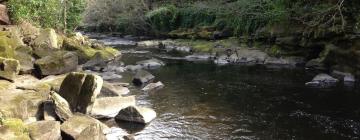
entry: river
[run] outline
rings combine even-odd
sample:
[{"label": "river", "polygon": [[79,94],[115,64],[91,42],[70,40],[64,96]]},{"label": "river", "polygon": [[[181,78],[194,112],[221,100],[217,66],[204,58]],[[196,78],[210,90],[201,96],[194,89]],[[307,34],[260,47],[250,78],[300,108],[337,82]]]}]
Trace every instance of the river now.
[{"label": "river", "polygon": [[[340,85],[325,89],[306,87],[304,83],[310,81],[316,73],[307,71],[303,68],[270,68],[262,66],[229,65],[218,66],[208,62],[191,62],[180,60],[171,60],[161,59],[166,62],[166,66],[149,71],[156,76],[156,80],[161,81],[165,84],[164,88],[154,93],[141,93],[138,87],[130,85],[131,95],[136,95],[137,104],[153,108],[157,113],[157,118],[146,126],[132,124],[110,120],[107,123],[113,126],[122,128],[129,133],[134,134],[136,139],[203,139],[226,140],[232,139],[241,140],[287,140],[291,139],[298,140],[325,140],[360,139],[360,91],[358,85],[350,86]],[[157,57],[158,53],[149,53],[145,54],[124,54],[121,60],[127,64],[133,64],[137,61]],[[131,81],[131,74],[123,73],[123,81]]]}]

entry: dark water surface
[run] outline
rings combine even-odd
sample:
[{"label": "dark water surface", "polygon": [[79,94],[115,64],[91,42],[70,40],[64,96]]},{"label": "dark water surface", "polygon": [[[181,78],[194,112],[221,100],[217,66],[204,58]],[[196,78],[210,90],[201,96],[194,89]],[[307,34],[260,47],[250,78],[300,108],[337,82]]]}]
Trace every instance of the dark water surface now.
[{"label": "dark water surface", "polygon": [[[310,73],[301,68],[297,69],[266,68],[262,66],[219,66],[209,63],[197,63],[182,61],[164,61],[168,64],[161,68],[149,71],[160,81],[165,84],[165,88],[151,94],[141,93],[137,87],[131,87],[132,94],[137,96],[137,101],[139,105],[153,108],[159,116],[143,129],[134,124],[126,125],[127,132],[134,134],[136,139],[203,139],[226,140],[232,139],[247,140],[257,139],[266,140],[327,140],[360,139],[360,97],[359,88],[340,85],[336,87],[325,89],[320,89],[305,87],[304,83],[311,80],[316,73]],[[135,54],[125,54],[122,60],[127,64],[133,64],[138,60],[150,58],[152,56]],[[129,81],[132,77],[125,74],[123,79]]]}]

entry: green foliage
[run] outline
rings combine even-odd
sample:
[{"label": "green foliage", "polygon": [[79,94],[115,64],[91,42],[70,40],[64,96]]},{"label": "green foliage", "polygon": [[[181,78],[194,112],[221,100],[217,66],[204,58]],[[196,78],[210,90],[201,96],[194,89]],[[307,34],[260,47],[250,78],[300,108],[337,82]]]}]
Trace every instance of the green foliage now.
[{"label": "green foliage", "polygon": [[[64,21],[63,23],[64,16],[63,12],[64,8],[63,8],[65,3],[61,3],[61,0],[9,0],[7,5],[9,6],[9,10],[12,20],[16,22],[27,21],[33,24],[47,28],[48,27],[55,28],[59,29],[64,27]],[[80,23],[81,19],[81,14],[85,8],[85,0],[67,0],[67,18],[68,28],[71,30],[75,28]]]}]

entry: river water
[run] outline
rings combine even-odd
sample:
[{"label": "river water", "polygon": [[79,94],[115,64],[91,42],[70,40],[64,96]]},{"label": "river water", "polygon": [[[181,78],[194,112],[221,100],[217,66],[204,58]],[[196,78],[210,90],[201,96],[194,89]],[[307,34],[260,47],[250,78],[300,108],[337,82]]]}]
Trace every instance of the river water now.
[{"label": "river water", "polygon": [[[324,89],[306,87],[304,83],[310,81],[316,73],[308,72],[302,68],[269,68],[262,66],[250,66],[234,65],[218,66],[208,62],[191,62],[175,60],[163,60],[167,64],[159,69],[149,70],[156,77],[156,81],[161,81],[165,84],[164,88],[154,93],[141,93],[138,87],[130,86],[131,95],[136,95],[137,105],[153,108],[157,113],[157,118],[146,126],[110,121],[110,125],[123,128],[130,134],[134,134],[136,139],[203,139],[226,140],[234,139],[239,140],[312,140],[327,140],[360,139],[360,94],[358,86],[346,86],[339,84],[338,86]],[[157,53],[147,54],[125,54],[121,60],[127,64],[133,64],[137,61],[155,57]],[[124,81],[131,81],[131,74],[123,73]]]}]

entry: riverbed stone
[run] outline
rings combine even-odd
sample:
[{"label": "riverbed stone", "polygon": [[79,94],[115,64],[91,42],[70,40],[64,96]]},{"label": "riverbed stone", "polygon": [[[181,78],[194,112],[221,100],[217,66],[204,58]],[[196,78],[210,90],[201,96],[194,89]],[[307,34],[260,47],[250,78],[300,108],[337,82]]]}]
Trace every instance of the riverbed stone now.
[{"label": "riverbed stone", "polygon": [[60,47],[58,44],[57,35],[54,29],[48,28],[46,29],[42,29],[40,32],[40,33],[34,41],[33,44],[34,47],[39,47],[50,48],[59,49]]},{"label": "riverbed stone", "polygon": [[142,87],[142,91],[149,92],[153,91],[158,90],[164,87],[164,85],[160,80],[159,82],[153,83],[151,83],[147,85],[143,88]]},{"label": "riverbed stone", "polygon": [[97,98],[95,102],[90,115],[96,118],[112,118],[116,116],[119,112],[121,110],[129,106],[135,106],[136,101],[135,100],[135,96],[130,96],[126,97],[111,97]]},{"label": "riverbed stone", "polygon": [[61,131],[73,139],[75,139],[79,137],[83,131],[89,127],[89,126],[98,124],[100,127],[101,131],[109,128],[104,124],[100,122],[100,121],[89,116],[88,116],[81,114],[75,114],[75,115],[66,121],[61,125]]},{"label": "riverbed stone", "polygon": [[93,124],[89,126],[80,133],[80,135],[75,139],[78,140],[106,140],[106,138],[103,132],[102,132],[103,130],[100,124]]},{"label": "riverbed stone", "polygon": [[142,69],[142,66],[138,65],[127,65],[125,68],[126,70],[131,71],[137,71]]},{"label": "riverbed stone", "polygon": [[144,70],[139,70],[136,74],[133,79],[133,83],[136,85],[141,85],[147,83],[151,81],[155,78],[155,76],[148,72]]},{"label": "riverbed stone", "polygon": [[306,83],[307,86],[324,87],[326,87],[335,85],[339,80],[334,78],[327,74],[323,73],[320,74],[316,75],[312,80],[312,81]]},{"label": "riverbed stone", "polygon": [[73,114],[71,110],[70,111],[70,106],[68,102],[65,99],[55,92],[51,92],[50,95],[50,97],[54,104],[54,109],[56,114],[59,119],[63,121],[67,120],[73,116]]},{"label": "riverbed stone", "polygon": [[137,62],[136,63],[136,64],[141,66],[142,68],[147,69],[151,69],[158,68],[165,65],[166,64],[162,61],[154,58],[153,59],[145,60]]},{"label": "riverbed stone", "polygon": [[126,121],[139,123],[146,124],[150,122],[151,121],[156,118],[156,112],[153,110],[149,108],[143,107],[130,106],[123,109],[116,115],[115,119],[121,121]]},{"label": "riverbed stone", "polygon": [[2,122],[0,126],[0,134],[1,138],[0,139],[17,140],[30,140],[28,129],[26,125],[25,125],[21,119],[12,118],[8,118],[1,121]]},{"label": "riverbed stone", "polygon": [[78,58],[76,54],[72,52],[63,51],[60,51],[56,52],[51,55],[44,57],[40,59],[36,60],[35,64],[37,69],[41,75],[53,75],[62,74],[74,71],[77,69],[78,62]]},{"label": "riverbed stone", "polygon": [[16,75],[18,75],[20,71],[20,65],[19,61],[14,59],[8,58],[6,58],[0,57],[0,78],[2,78],[10,81],[14,81]]},{"label": "riverbed stone", "polygon": [[86,114],[90,113],[93,104],[100,91],[103,84],[103,79],[99,76],[93,74],[89,74],[76,72],[71,72],[73,73],[68,74],[61,85],[59,94],[65,99],[69,102],[70,107],[73,112],[78,112]]},{"label": "riverbed stone", "polygon": [[98,94],[98,98],[103,97],[111,97],[122,96],[127,94],[131,91],[128,88],[123,86],[124,85],[119,85],[116,83],[111,83],[104,81],[103,86],[99,95]]},{"label": "riverbed stone", "polygon": [[28,125],[28,129],[32,140],[59,140],[61,139],[60,122],[54,121],[40,121],[29,124]]}]

